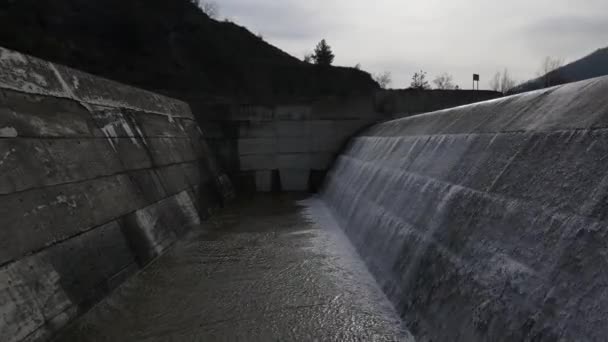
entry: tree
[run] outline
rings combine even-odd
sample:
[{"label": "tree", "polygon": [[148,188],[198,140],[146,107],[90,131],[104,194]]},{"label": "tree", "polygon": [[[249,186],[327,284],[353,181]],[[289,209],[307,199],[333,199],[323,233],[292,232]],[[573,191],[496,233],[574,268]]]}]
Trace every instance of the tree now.
[{"label": "tree", "polygon": [[455,89],[455,85],[453,83],[453,79],[452,75],[451,75],[446,72],[436,77],[433,81],[437,89],[446,90],[450,90]]},{"label": "tree", "polygon": [[314,53],[312,57],[315,63],[315,64],[323,66],[330,66],[333,62],[335,56],[332,51],[330,46],[327,43],[325,39],[318,43],[315,49]]},{"label": "tree", "polygon": [[543,59],[538,75],[541,79],[544,87],[548,87],[559,84],[560,80],[559,74],[557,70],[562,66],[564,62],[562,58],[556,58],[548,56]]},{"label": "tree", "polygon": [[374,80],[379,84],[382,89],[386,89],[391,85],[392,81],[392,76],[390,72],[382,72],[384,73],[377,74],[373,76]]},{"label": "tree", "polygon": [[500,93],[506,94],[512,89],[516,86],[516,82],[512,79],[506,67],[503,72],[497,72],[490,81],[490,88],[495,91],[502,92]]},{"label": "tree", "polygon": [[313,62],[314,57],[313,53],[306,53],[304,56],[303,61],[306,63],[312,64]]},{"label": "tree", "polygon": [[217,19],[219,16],[219,6],[215,1],[193,0],[192,0],[201,10],[204,13],[208,16],[213,19]]},{"label": "tree", "polygon": [[426,72],[422,71],[418,72],[417,72],[413,75],[412,80],[410,87],[413,89],[423,90],[430,89],[430,85],[426,79]]}]

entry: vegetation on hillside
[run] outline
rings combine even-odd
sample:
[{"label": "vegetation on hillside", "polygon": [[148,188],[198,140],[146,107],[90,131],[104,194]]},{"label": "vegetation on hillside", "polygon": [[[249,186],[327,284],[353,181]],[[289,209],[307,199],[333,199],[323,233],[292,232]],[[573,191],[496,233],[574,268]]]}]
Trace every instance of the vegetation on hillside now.
[{"label": "vegetation on hillside", "polygon": [[205,14],[198,1],[190,0],[107,0],[101,1],[79,0],[56,0],[52,1],[20,0],[0,2],[0,45],[130,84],[180,97],[187,93],[237,96],[259,100],[281,97],[296,97],[367,92],[379,87],[369,74],[353,68],[321,68],[305,63],[269,44],[246,29],[228,21],[215,21]]},{"label": "vegetation on hillside", "polygon": [[587,79],[597,77],[608,75],[608,47],[606,47],[595,51],[595,52],[574,62],[564,65],[562,59],[549,57],[543,59],[539,73],[537,78],[528,81],[514,88],[510,93],[516,93],[538,89]]}]

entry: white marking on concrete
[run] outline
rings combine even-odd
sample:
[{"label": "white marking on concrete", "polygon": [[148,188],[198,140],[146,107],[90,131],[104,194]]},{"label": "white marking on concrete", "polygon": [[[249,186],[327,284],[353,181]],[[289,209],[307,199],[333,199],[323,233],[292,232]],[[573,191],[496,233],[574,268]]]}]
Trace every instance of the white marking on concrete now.
[{"label": "white marking on concrete", "polygon": [[44,77],[44,76],[32,71],[30,74],[37,84],[44,87],[48,86],[48,83]]},{"label": "white marking on concrete", "polygon": [[78,89],[80,84],[79,85],[79,80],[76,76],[72,76],[72,85],[73,89]]},{"label": "white marking on concrete", "polygon": [[16,137],[18,136],[18,132],[17,131],[14,127],[10,126],[5,127],[1,128],[0,129],[0,137],[9,138]]},{"label": "white marking on concrete", "polygon": [[17,131],[14,127],[10,126],[8,126],[6,127],[0,128],[0,137],[7,138],[11,138],[19,136]]},{"label": "white marking on concrete", "polygon": [[2,48],[0,48],[0,62],[4,63],[7,62],[18,63],[23,64],[27,64],[28,62],[25,56],[20,53]]},{"label": "white marking on concrete", "polygon": [[162,241],[157,241],[154,230],[157,228],[158,221],[158,217],[155,217],[149,213],[145,209],[135,212],[137,222],[139,227],[141,227],[144,234],[146,238],[151,244],[155,252],[159,254],[162,253],[163,249],[160,243]]},{"label": "white marking on concrete", "polygon": [[12,153],[16,152],[16,149],[13,148],[5,153],[0,160],[0,166],[2,166]]}]

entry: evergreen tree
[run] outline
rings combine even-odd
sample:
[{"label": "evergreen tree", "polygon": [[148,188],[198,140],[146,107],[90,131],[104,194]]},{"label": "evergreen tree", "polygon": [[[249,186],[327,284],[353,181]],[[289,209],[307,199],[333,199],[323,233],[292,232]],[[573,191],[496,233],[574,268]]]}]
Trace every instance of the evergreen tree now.
[{"label": "evergreen tree", "polygon": [[327,44],[324,38],[316,47],[313,55],[313,59],[316,65],[329,66],[332,64],[335,57],[332,51],[330,46]]}]

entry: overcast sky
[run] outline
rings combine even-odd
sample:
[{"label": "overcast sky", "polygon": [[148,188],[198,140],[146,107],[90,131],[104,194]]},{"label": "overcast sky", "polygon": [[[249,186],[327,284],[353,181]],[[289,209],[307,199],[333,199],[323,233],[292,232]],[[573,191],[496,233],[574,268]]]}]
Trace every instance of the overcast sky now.
[{"label": "overcast sky", "polygon": [[472,73],[481,73],[481,88],[487,88],[489,78],[497,71],[507,67],[516,80],[521,81],[534,77],[544,56],[561,57],[567,62],[573,61],[602,47],[608,46],[608,0],[366,0],[218,0],[221,18],[228,18],[262,36],[270,43],[299,58],[312,49],[320,39],[326,38],[336,55],[335,64],[349,66],[360,65],[372,74],[390,70],[393,76],[393,87],[407,87],[414,72],[421,69],[427,72],[430,79],[443,72],[449,72],[462,88],[471,88]]}]

